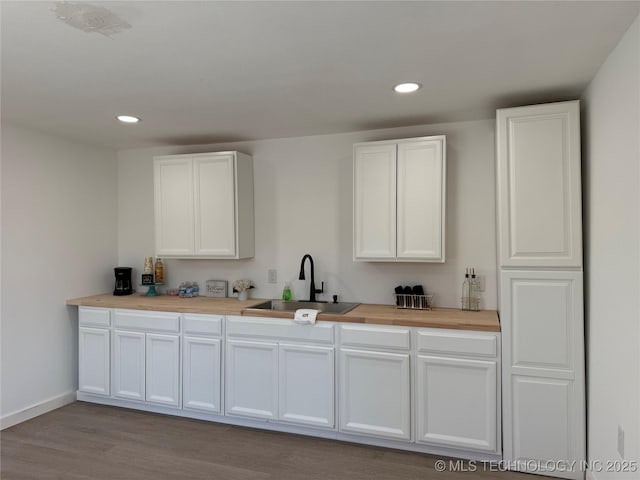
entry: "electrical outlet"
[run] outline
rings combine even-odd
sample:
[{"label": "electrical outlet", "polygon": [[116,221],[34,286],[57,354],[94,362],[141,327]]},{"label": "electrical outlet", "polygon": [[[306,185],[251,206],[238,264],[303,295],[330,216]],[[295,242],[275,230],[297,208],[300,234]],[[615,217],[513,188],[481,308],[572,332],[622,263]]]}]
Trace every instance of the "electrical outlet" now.
[{"label": "electrical outlet", "polygon": [[618,439],[617,444],[618,442],[617,450],[622,459],[624,459],[624,431],[620,425],[618,425]]},{"label": "electrical outlet", "polygon": [[270,284],[276,284],[277,282],[277,270],[275,269],[269,269],[267,272],[267,282]]},{"label": "electrical outlet", "polygon": [[481,292],[485,292],[486,277],[483,275],[477,275],[477,279],[479,287],[479,291]]}]

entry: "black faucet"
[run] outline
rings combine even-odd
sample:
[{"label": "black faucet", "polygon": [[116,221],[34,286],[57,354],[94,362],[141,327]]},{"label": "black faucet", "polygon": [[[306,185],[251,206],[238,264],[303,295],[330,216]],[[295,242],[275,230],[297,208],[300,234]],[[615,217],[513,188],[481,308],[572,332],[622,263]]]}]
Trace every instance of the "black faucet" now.
[{"label": "black faucet", "polygon": [[310,285],[310,289],[309,302],[316,302],[316,293],[323,293],[324,289],[324,282],[322,282],[322,288],[318,290],[315,287],[315,283],[314,264],[313,259],[310,254],[305,254],[302,259],[300,269],[299,280],[305,280],[305,271],[304,273],[305,260],[308,258],[310,262],[311,272]]}]

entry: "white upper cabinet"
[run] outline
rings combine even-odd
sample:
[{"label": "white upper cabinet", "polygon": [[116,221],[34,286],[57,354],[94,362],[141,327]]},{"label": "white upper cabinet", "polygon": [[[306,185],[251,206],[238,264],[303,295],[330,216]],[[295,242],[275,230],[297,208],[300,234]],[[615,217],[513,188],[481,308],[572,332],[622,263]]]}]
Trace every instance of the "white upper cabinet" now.
[{"label": "white upper cabinet", "polygon": [[355,146],[354,173],[354,191],[355,259],[366,259],[394,260],[396,255],[396,168],[397,148],[395,144],[382,144],[368,145]]},{"label": "white upper cabinet", "polygon": [[373,261],[445,262],[445,204],[446,150],[444,136],[418,138],[356,144],[354,148],[354,260]]},{"label": "white upper cabinet", "polygon": [[154,160],[155,208],[156,254],[164,256],[185,256],[192,255],[194,251],[194,210],[193,187],[193,163],[192,158],[168,158]]},{"label": "white upper cabinet", "polygon": [[154,162],[155,219],[156,255],[162,257],[185,258],[191,257],[208,258],[248,258],[254,256],[253,163],[251,157],[238,152],[222,152],[216,153],[155,157]]},{"label": "white upper cabinet", "polygon": [[581,181],[579,115],[579,101],[556,103],[497,110],[497,144],[498,232],[500,265],[506,267],[582,267],[581,196]]},{"label": "white upper cabinet", "polygon": [[444,190],[444,157],[444,139],[398,143],[397,176],[397,259],[444,261]]}]

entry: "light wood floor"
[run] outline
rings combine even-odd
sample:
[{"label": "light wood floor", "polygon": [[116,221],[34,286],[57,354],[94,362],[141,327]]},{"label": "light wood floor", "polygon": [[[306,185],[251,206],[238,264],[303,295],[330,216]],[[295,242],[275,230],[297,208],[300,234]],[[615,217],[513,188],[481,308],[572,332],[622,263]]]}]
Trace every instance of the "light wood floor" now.
[{"label": "light wood floor", "polygon": [[201,479],[347,480],[396,479],[447,480],[538,480],[546,478],[510,472],[435,472],[434,463],[439,457],[302,436],[264,431],[98,405],[77,402],[1,432],[1,480],[28,479],[100,480]]}]

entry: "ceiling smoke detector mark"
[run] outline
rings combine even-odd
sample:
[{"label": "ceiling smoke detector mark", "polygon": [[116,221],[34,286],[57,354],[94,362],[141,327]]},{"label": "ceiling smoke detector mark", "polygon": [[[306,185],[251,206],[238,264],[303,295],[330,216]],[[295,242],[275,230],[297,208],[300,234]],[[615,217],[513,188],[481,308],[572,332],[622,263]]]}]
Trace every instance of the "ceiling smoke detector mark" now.
[{"label": "ceiling smoke detector mark", "polygon": [[56,2],[52,10],[58,19],[73,27],[88,33],[98,33],[108,37],[121,32],[132,27],[131,25],[104,7],[95,6],[85,3],[61,2]]}]

